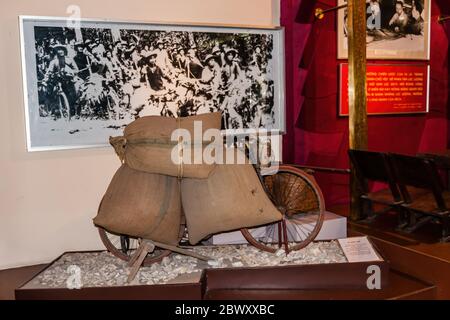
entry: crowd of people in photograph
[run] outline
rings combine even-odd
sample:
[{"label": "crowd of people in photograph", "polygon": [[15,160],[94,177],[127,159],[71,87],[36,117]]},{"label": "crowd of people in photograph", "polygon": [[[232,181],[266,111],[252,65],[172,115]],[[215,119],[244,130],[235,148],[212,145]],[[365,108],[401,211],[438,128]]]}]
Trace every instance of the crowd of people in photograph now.
[{"label": "crowd of people in photograph", "polygon": [[270,60],[270,55],[273,44],[270,35],[249,35],[235,36],[231,39],[216,33],[205,33],[132,30],[81,29],[78,34],[72,29],[64,28],[45,28],[45,30],[36,30],[36,51],[40,113],[41,117],[76,119],[115,119],[134,118],[146,115],[185,116],[217,111],[223,111],[225,129],[269,126],[273,122],[274,90]]}]

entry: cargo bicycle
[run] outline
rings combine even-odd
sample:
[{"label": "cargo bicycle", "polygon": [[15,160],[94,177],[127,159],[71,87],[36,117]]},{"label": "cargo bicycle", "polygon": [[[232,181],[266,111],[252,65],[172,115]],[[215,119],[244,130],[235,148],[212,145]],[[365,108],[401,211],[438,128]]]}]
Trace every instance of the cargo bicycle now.
[{"label": "cargo bicycle", "polygon": [[[274,253],[280,250],[284,250],[286,254],[292,251],[304,248],[314,240],[322,227],[325,209],[325,202],[321,191],[314,177],[308,172],[293,165],[281,164],[275,174],[265,174],[264,170],[260,164],[253,165],[262,187],[271,201],[281,214],[281,220],[266,225],[240,229],[241,234],[249,244],[263,251]],[[137,252],[142,244],[143,239],[108,231],[101,227],[98,227],[100,238],[109,252],[120,259],[128,261],[130,265],[137,259]],[[147,266],[159,262],[173,252],[183,253],[186,248],[186,240],[188,236],[185,217],[182,215],[179,232],[179,244],[176,248],[156,243],[143,258],[139,265]],[[253,231],[257,228],[265,227],[264,235],[259,235]]]}]

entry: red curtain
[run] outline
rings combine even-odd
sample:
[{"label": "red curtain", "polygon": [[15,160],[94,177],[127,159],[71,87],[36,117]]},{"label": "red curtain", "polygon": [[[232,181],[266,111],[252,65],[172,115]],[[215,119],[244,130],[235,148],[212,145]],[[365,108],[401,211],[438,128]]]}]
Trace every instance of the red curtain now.
[{"label": "red curtain", "polygon": [[[284,138],[283,151],[284,162],[335,168],[348,168],[348,118],[337,117],[339,92],[338,65],[346,61],[337,59],[336,13],[328,13],[324,19],[310,23],[297,23],[308,21],[297,18],[302,14],[306,16],[312,12],[298,12],[302,2],[311,0],[281,0],[281,23],[285,28],[286,50],[286,124],[287,132]],[[432,1],[431,20],[431,47],[430,112],[425,115],[369,116],[369,150],[415,154],[419,152],[446,150],[447,144],[448,122],[447,118],[449,81],[448,54],[448,39],[445,32],[445,27],[437,22],[439,14],[446,9],[440,9],[448,6],[447,0],[443,1]],[[317,179],[324,193],[328,205],[348,202],[348,176],[333,174],[318,174]],[[317,1],[316,7],[326,8],[336,6],[336,0]],[[370,63],[415,63],[403,61],[389,61],[383,60]],[[312,6],[304,6],[310,10],[314,10]]]}]

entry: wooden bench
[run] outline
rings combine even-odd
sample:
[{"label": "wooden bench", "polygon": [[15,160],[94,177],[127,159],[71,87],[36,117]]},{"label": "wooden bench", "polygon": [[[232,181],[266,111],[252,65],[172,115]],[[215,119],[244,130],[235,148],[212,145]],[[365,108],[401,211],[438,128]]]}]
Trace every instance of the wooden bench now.
[{"label": "wooden bench", "polygon": [[[424,224],[432,221],[437,222],[442,224],[442,241],[448,241],[450,238],[450,210],[450,191],[445,191],[435,162],[431,159],[419,157],[395,154],[389,154],[388,156],[394,175],[394,179],[397,184],[402,195],[403,201],[401,205],[408,212],[409,220],[407,231],[412,232]],[[424,190],[421,194],[412,194],[409,189],[405,186],[418,188]]]}]

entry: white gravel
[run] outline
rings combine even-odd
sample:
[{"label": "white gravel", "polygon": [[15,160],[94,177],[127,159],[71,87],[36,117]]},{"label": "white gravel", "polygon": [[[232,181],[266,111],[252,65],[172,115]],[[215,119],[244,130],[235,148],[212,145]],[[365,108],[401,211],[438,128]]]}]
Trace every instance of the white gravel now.
[{"label": "white gravel", "polygon": [[199,253],[212,258],[207,263],[194,258],[177,254],[173,254],[163,259],[161,263],[154,264],[149,267],[141,267],[135,279],[131,284],[127,284],[129,269],[124,261],[106,252],[76,253],[68,253],[64,255],[51,266],[28,283],[27,287],[65,288],[68,279],[71,275],[70,266],[76,266],[80,271],[81,283],[83,287],[121,286],[134,285],[146,285],[185,282],[190,279],[198,279],[204,268],[236,268],[312,264],[335,263],[343,263],[347,261],[340,247],[336,241],[313,243],[301,250],[292,252],[286,256],[282,249],[273,254],[262,251],[252,246],[244,245],[235,245],[208,247],[197,246],[192,249]]}]

